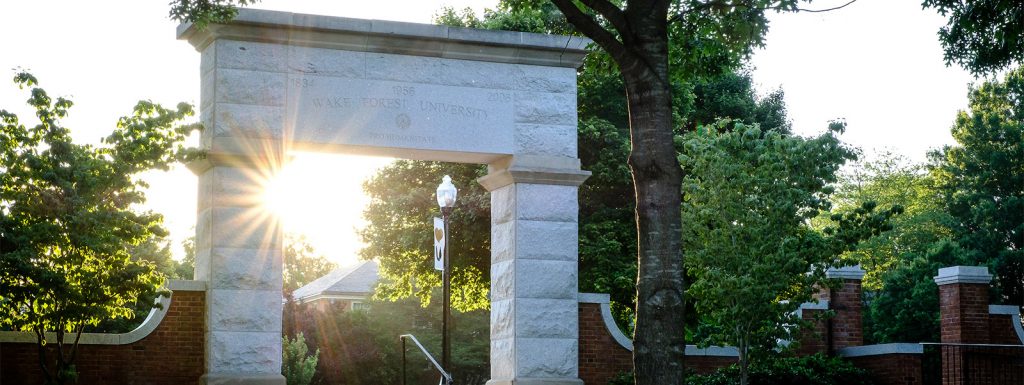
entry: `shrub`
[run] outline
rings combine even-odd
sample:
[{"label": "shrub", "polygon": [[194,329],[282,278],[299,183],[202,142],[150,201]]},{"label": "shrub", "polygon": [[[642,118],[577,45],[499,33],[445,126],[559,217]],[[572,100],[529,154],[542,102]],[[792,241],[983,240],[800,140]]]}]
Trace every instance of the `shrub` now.
[{"label": "shrub", "polygon": [[[757,360],[751,363],[749,380],[751,385],[874,385],[865,371],[840,358],[831,358],[818,354],[804,357],[773,357]],[[736,364],[707,375],[697,375],[690,373],[687,378],[686,385],[734,385],[739,383],[739,369]],[[630,385],[634,383],[633,373],[619,373],[607,385]]]},{"label": "shrub", "polygon": [[[771,357],[751,362],[749,384],[754,385],[874,385],[865,371],[855,367],[850,363],[840,358],[826,356],[819,354],[805,357]],[[707,375],[692,375],[687,378],[686,385],[733,385],[738,383],[740,372],[736,364]]]},{"label": "shrub", "polygon": [[291,340],[286,336],[282,338],[283,347],[282,374],[286,379],[288,385],[309,385],[314,375],[317,365],[320,352],[319,349],[313,354],[309,355],[308,347],[305,340],[303,333],[299,333]]}]

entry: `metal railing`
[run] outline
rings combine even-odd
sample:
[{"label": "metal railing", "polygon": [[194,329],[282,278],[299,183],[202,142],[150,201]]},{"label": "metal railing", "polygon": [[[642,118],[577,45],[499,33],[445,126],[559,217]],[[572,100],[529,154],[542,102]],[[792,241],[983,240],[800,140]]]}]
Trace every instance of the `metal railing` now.
[{"label": "metal railing", "polygon": [[939,361],[940,365],[931,365],[938,373],[925,373],[926,383],[940,383],[944,385],[987,385],[1024,384],[1024,346],[1020,345],[944,343],[922,343],[925,348],[925,357],[930,356]]},{"label": "metal railing", "polygon": [[452,377],[434,358],[413,335],[409,334],[400,335],[402,347],[402,385],[406,385],[406,362],[406,339],[410,339],[433,365],[435,369],[439,372],[441,376],[439,381],[439,385],[452,385],[453,383]]}]

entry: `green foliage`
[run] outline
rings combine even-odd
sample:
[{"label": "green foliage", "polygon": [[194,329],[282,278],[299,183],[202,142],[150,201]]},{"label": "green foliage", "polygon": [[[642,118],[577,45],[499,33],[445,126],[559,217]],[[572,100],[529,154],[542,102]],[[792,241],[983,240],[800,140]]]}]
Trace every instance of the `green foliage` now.
[{"label": "green foliage", "polygon": [[706,127],[683,137],[684,150],[679,159],[688,175],[684,178],[682,216],[688,226],[683,230],[684,256],[693,281],[688,291],[702,320],[696,334],[700,345],[730,345],[739,348],[742,369],[751,355],[774,349],[779,339],[791,339],[801,321],[794,313],[801,303],[807,302],[824,280],[825,269],[838,263],[838,256],[858,243],[887,229],[889,217],[899,212],[899,207],[877,213],[870,201],[851,213],[831,215],[832,226],[819,233],[807,225],[809,221],[830,210],[829,196],[839,167],[856,156],[831,132],[809,139],[760,130],[759,126],[723,121],[712,127]]},{"label": "green foliage", "polygon": [[[131,258],[133,249],[155,236],[165,236],[160,214],[136,212],[132,207],[145,201],[143,190],[147,185],[136,177],[141,173],[155,169],[166,170],[173,163],[192,159],[200,154],[183,146],[184,138],[198,125],[179,125],[180,120],[192,115],[192,107],[184,103],[171,110],[143,100],[136,105],[133,114],[120,119],[114,131],[97,147],[72,143],[69,129],[59,124],[72,105],[69,99],[51,97],[37,85],[37,79],[28,73],[18,73],[13,80],[21,88],[30,88],[29,105],[34,108],[39,124],[29,127],[22,124],[16,115],[0,109],[0,210],[0,326],[35,333],[41,347],[53,341],[56,345],[56,365],[51,369],[42,348],[40,360],[47,382],[63,383],[68,380],[78,343],[65,349],[64,335],[78,336],[87,325],[97,325],[101,320],[133,317],[136,311],[133,306],[138,298],[152,295],[163,280],[151,263]],[[56,333],[56,338],[47,337],[47,332]]]},{"label": "green foliage", "polygon": [[670,48],[669,55],[669,64],[672,69],[670,79],[677,81],[687,81],[703,77],[713,77],[734,70],[748,58],[755,48],[764,47],[764,37],[768,31],[769,25],[766,13],[770,11],[781,12],[792,12],[797,11],[798,0],[747,0],[728,2],[701,0],[678,0],[670,2],[669,11],[671,17],[668,23]]},{"label": "green foliage", "polygon": [[367,245],[360,253],[363,259],[377,258],[380,263],[381,281],[375,295],[379,297],[393,300],[414,295],[425,305],[429,303],[432,291],[441,285],[440,272],[433,267],[433,217],[441,217],[436,201],[436,188],[444,175],[450,175],[458,190],[458,199],[451,215],[449,240],[452,272],[452,307],[464,311],[489,308],[490,226],[490,196],[475,180],[485,174],[486,168],[479,165],[400,160],[380,170],[377,175],[364,183],[364,190],[372,200],[363,215],[368,224],[360,233]]},{"label": "green foliage", "polygon": [[922,174],[919,167],[893,166],[889,160],[874,168],[863,182],[856,178],[847,185],[863,187],[848,189],[849,196],[870,196],[882,201],[899,202],[907,207],[907,215],[894,221],[895,230],[878,238],[879,244],[870,242],[848,257],[869,267],[870,286],[881,286],[871,296],[865,320],[866,338],[877,343],[932,341],[939,340],[938,296],[932,278],[939,268],[957,265],[987,265],[995,276],[992,294],[997,301],[1022,305],[1024,253],[1024,151],[1022,139],[1024,108],[1021,97],[1024,86],[1024,71],[1018,69],[1009,73],[1003,82],[991,81],[972,87],[969,97],[969,110],[958,113],[952,133],[958,144],[932,153],[928,174]]},{"label": "green foliage", "polygon": [[205,27],[207,24],[232,19],[237,15],[237,10],[236,6],[244,6],[257,3],[260,0],[174,0],[170,2],[171,8],[169,15],[171,19],[182,22],[191,22],[201,27]]},{"label": "green foliage", "polygon": [[866,310],[865,325],[865,339],[878,343],[940,341],[939,306],[938,292],[933,279],[939,268],[969,264],[963,257],[964,251],[956,244],[945,239],[930,245],[926,253],[901,258],[898,264],[882,275],[882,289],[875,292]]},{"label": "green foliage", "polygon": [[319,349],[312,354],[309,354],[309,349],[305,340],[304,334],[300,332],[293,339],[289,339],[286,335],[282,339],[283,354],[282,365],[282,374],[286,379],[287,385],[311,385],[320,355]]},{"label": "green foliage", "polygon": [[932,153],[930,169],[937,181],[941,196],[952,219],[953,238],[966,253],[962,258],[971,264],[988,265],[995,276],[992,296],[1001,302],[1024,306],[1024,68],[1019,68],[1008,73],[1002,81],[988,81],[970,88],[967,111],[961,111],[957,116],[951,133],[958,144]]},{"label": "green foliage", "polygon": [[[750,365],[749,384],[754,385],[874,385],[867,372],[838,357],[827,357],[820,354],[801,357],[791,357],[769,356],[754,362]],[[700,375],[691,374],[687,377],[686,385],[734,385],[740,382],[740,368],[736,364],[708,374]],[[633,385],[635,381],[632,372],[622,372],[609,381],[608,385]]]},{"label": "green foliage", "polygon": [[[874,385],[867,372],[838,357],[827,357],[820,354],[802,357],[771,357],[753,362],[750,367],[750,385]],[[734,365],[707,375],[692,375],[687,378],[686,385],[733,385],[738,383],[740,376],[740,368]]]},{"label": "green foliage", "polygon": [[[129,255],[132,261],[151,264],[160,275],[167,279],[192,279],[194,267],[190,261],[174,261],[168,242],[162,238],[151,237],[141,243],[130,247]],[[129,317],[102,320],[98,325],[86,327],[85,332],[94,333],[126,333],[138,327],[146,319],[157,300],[160,293],[154,292],[141,295],[137,298],[133,307],[133,315]]]},{"label": "green foliage", "polygon": [[923,0],[922,7],[933,8],[948,19],[947,24],[941,28],[938,34],[944,49],[944,57],[947,64],[956,63],[975,74],[992,73],[1020,63],[1024,53],[1024,2],[1016,1],[981,0]]},{"label": "green foliage", "polygon": [[327,274],[337,266],[317,253],[302,235],[287,234],[285,242],[283,268],[283,289],[286,297],[290,297],[291,292]]},{"label": "green foliage", "polygon": [[949,245],[937,248],[938,242],[948,239],[952,234],[948,224],[950,220],[936,186],[935,178],[920,165],[911,164],[904,158],[891,154],[882,154],[878,160],[861,164],[845,175],[832,199],[838,212],[848,213],[857,208],[860,202],[873,201],[883,208],[904,207],[904,213],[891,219],[892,230],[866,240],[858,245],[857,249],[844,253],[841,258],[848,263],[858,263],[866,272],[863,283],[867,300],[864,321],[865,340],[874,343],[938,341],[938,297],[932,278],[939,267],[955,265],[949,257]]},{"label": "green foliage", "polygon": [[924,255],[933,244],[950,236],[952,231],[948,228],[949,217],[944,210],[944,204],[937,190],[935,178],[928,174],[922,165],[912,164],[905,158],[891,153],[883,153],[877,160],[858,164],[843,176],[832,199],[836,211],[846,213],[857,209],[862,202],[873,201],[881,208],[903,207],[903,214],[893,218],[891,222],[893,229],[863,242],[854,250],[843,254],[842,260],[859,264],[866,272],[863,282],[864,289],[870,291],[882,289],[882,276],[902,263]]},{"label": "green foliage", "polygon": [[[402,334],[414,334],[435,358],[440,358],[440,329],[441,321],[440,290],[436,290],[434,300],[424,308],[416,298],[407,298],[391,301],[370,300],[367,310],[337,311],[331,309],[324,313],[300,304],[297,313],[285,313],[286,318],[295,317],[297,326],[308,338],[308,343],[322,351],[313,383],[340,383],[356,385],[401,384],[401,345],[398,336]],[[452,312],[452,370],[457,384],[481,384],[489,380],[489,311],[475,310],[468,312]],[[407,346],[408,380],[411,384],[436,383],[439,376],[433,367],[410,341]]]}]

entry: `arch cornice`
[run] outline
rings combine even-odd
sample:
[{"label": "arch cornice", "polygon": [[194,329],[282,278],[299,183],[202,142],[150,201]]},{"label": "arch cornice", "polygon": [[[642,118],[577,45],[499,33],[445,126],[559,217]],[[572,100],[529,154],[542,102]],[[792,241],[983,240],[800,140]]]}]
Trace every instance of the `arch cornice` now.
[{"label": "arch cornice", "polygon": [[591,40],[583,37],[539,34],[507,31],[497,31],[402,22],[345,18],[262,10],[240,9],[236,18],[228,24],[213,24],[200,28],[192,23],[181,24],[177,29],[178,39],[187,40],[200,52],[216,39],[264,42],[354,51],[375,52],[492,62],[578,68],[581,64]]}]

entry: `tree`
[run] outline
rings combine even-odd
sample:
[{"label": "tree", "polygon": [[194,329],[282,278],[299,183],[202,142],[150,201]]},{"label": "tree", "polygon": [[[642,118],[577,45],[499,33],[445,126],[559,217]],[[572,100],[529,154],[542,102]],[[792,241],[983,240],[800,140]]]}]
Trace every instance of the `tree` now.
[{"label": "tree", "polygon": [[876,343],[940,341],[939,297],[937,288],[933,279],[939,268],[961,265],[968,265],[972,263],[963,259],[964,252],[958,244],[947,239],[943,239],[931,244],[920,254],[909,254],[901,256],[900,260],[881,276],[881,289],[874,293],[866,309],[864,329],[866,338]]},{"label": "tree", "polygon": [[973,264],[987,264],[994,273],[993,297],[1000,301],[1024,307],[1024,68],[1019,68],[1007,73],[1002,82],[993,80],[971,87],[968,97],[968,111],[959,111],[951,132],[958,145],[946,147],[929,155],[932,161],[930,169],[936,179],[948,212],[951,217],[954,239],[966,254],[961,258]]},{"label": "tree", "polygon": [[[861,202],[874,201],[880,208],[903,207],[904,213],[891,219],[892,229],[858,244],[857,249],[845,253],[840,257],[848,263],[856,263],[866,270],[863,285],[866,301],[864,319],[864,335],[866,340],[875,343],[937,341],[939,336],[938,309],[938,293],[932,279],[938,268],[956,265],[950,253],[958,246],[946,242],[952,235],[949,216],[934,178],[923,165],[911,163],[903,157],[884,152],[877,160],[860,164],[842,178],[832,199],[836,212],[849,213],[860,207]],[[825,227],[826,223],[816,223],[817,228]]]},{"label": "tree", "polygon": [[[192,114],[192,107],[183,103],[171,110],[145,100],[137,104],[132,115],[122,117],[101,146],[80,145],[72,142],[69,129],[59,124],[72,105],[70,99],[49,97],[31,74],[21,72],[13,79],[20,88],[31,88],[28,103],[35,111],[40,123],[28,128],[12,113],[0,109],[0,239],[3,249],[0,255],[0,325],[34,333],[37,338],[40,366],[48,383],[64,383],[75,379],[74,363],[78,339],[85,327],[105,319],[131,317],[136,298],[154,293],[162,280],[151,264],[130,258],[130,250],[153,236],[165,236],[160,214],[135,211],[132,206],[146,201],[142,190],[147,185],[137,177],[142,172],[155,169],[167,170],[172,163],[194,159],[200,153],[183,147],[183,139],[199,125],[179,125],[181,120]],[[52,363],[47,357],[49,349],[55,357]],[[72,338],[69,347],[64,337]]]},{"label": "tree", "polygon": [[848,215],[831,215],[832,226],[820,233],[809,226],[807,222],[830,211],[829,197],[839,167],[856,156],[853,151],[841,145],[835,134],[842,131],[843,124],[833,124],[830,132],[810,139],[763,131],[759,127],[723,121],[716,126],[734,126],[730,129],[707,127],[683,136],[684,150],[679,159],[686,172],[683,187],[682,219],[689,224],[682,236],[687,266],[694,279],[689,289],[701,321],[698,331],[699,344],[735,345],[739,352],[740,384],[748,384],[748,366],[752,355],[772,351],[780,339],[793,340],[801,321],[794,315],[800,304],[810,301],[819,287],[825,284],[825,269],[838,264],[838,256],[862,241],[887,229],[888,218],[900,211],[899,207],[876,213],[874,203],[866,203]]},{"label": "tree", "polygon": [[283,267],[283,290],[286,297],[290,297],[291,292],[325,275],[335,268],[335,264],[318,254],[302,235],[288,234],[285,241]]},{"label": "tree", "polygon": [[[883,276],[888,272],[915,258],[925,255],[934,244],[951,236],[951,230],[948,225],[949,217],[945,210],[942,198],[938,191],[935,178],[928,173],[924,165],[912,163],[904,157],[891,153],[883,153],[875,160],[857,164],[851,171],[843,175],[831,200],[837,212],[846,213],[854,211],[864,202],[871,201],[883,208],[902,207],[904,212],[891,220],[893,229],[860,243],[856,250],[844,253],[842,259],[860,265],[866,272],[863,282],[864,289],[870,292],[883,289]],[[823,222],[816,227],[826,226]]]},{"label": "tree", "polygon": [[[193,275],[193,263],[186,261],[174,261],[167,239],[152,236],[139,244],[129,247],[130,260],[143,264],[147,263],[153,266],[157,274],[164,279],[191,279]],[[152,309],[155,302],[162,293],[154,292],[141,295],[137,298],[133,307],[133,315],[129,317],[102,320],[98,325],[86,327],[85,332],[94,333],[126,333],[136,328],[144,322]]]},{"label": "tree", "polygon": [[1016,1],[974,0],[924,0],[921,6],[936,9],[940,14],[949,18],[947,24],[937,32],[944,49],[944,57],[947,64],[955,63],[970,71],[976,75],[995,72],[1020,63],[1024,55],[1024,3]]},{"label": "tree", "polygon": [[[683,252],[681,242],[682,224],[680,216],[682,182],[684,175],[676,156],[672,79],[693,79],[735,68],[753,47],[761,45],[767,28],[766,10],[796,11],[797,0],[751,0],[726,2],[714,0],[650,0],[618,3],[607,0],[550,0],[577,30],[590,38],[608,54],[622,76],[628,108],[631,146],[628,161],[634,184],[638,271],[636,284],[637,300],[634,336],[634,362],[637,384],[678,384],[684,380],[683,362],[685,345],[685,314]],[[520,0],[508,2],[525,9],[537,4],[536,0]]]},{"label": "tree", "polygon": [[426,306],[430,301],[433,290],[441,286],[441,276],[433,267],[433,235],[428,231],[432,218],[440,215],[435,196],[437,186],[444,175],[450,175],[459,190],[459,198],[450,217],[451,240],[450,249],[452,273],[452,307],[461,311],[489,308],[490,226],[490,196],[475,180],[486,173],[486,168],[480,165],[452,164],[436,162],[399,160],[381,170],[364,184],[364,189],[371,201],[363,215],[368,224],[360,233],[367,246],[359,252],[363,259],[378,258],[380,265],[381,282],[376,290],[376,297],[394,300],[414,295]]}]

